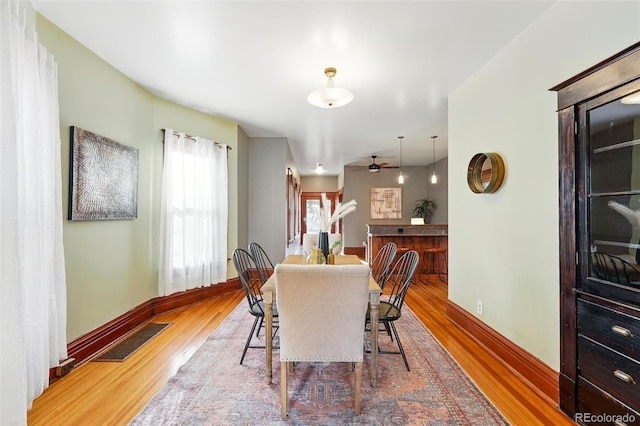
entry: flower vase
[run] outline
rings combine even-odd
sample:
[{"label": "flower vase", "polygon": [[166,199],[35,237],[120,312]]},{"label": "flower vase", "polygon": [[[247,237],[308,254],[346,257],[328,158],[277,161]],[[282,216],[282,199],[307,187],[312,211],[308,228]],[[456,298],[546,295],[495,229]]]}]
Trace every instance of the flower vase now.
[{"label": "flower vase", "polygon": [[322,252],[319,248],[313,248],[312,250],[311,248],[311,253],[306,257],[305,263],[310,265],[319,264],[324,264],[326,263],[326,259]]},{"label": "flower vase", "polygon": [[329,249],[328,232],[319,232],[318,237],[318,248],[321,250],[325,257],[325,259],[328,259],[329,253]]}]

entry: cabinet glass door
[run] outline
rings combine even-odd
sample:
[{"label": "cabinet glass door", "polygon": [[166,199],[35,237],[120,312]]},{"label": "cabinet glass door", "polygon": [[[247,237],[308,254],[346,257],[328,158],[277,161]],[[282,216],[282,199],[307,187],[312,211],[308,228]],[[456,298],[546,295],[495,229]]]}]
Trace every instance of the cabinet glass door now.
[{"label": "cabinet glass door", "polygon": [[[586,214],[586,236],[578,237],[587,250],[581,251],[589,256],[589,267],[586,273],[588,279],[582,284],[588,289],[604,296],[625,288],[631,291],[630,297],[635,300],[640,294],[640,95],[637,103],[629,102],[623,97],[598,105],[596,101],[588,104],[582,117],[586,120],[587,134],[584,177],[585,193],[580,214]],[[592,108],[588,105],[597,105]]]}]

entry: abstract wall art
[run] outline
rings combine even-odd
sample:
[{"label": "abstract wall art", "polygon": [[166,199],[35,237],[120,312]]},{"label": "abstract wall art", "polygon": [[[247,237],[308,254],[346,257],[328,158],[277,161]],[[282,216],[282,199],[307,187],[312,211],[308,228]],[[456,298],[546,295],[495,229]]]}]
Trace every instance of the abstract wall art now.
[{"label": "abstract wall art", "polygon": [[68,220],[90,220],[135,219],[137,215],[137,195],[139,150],[110,139],[71,125],[71,135],[69,193],[69,205]]},{"label": "abstract wall art", "polygon": [[398,187],[391,187],[389,188],[370,188],[370,219],[402,219],[402,188]]}]

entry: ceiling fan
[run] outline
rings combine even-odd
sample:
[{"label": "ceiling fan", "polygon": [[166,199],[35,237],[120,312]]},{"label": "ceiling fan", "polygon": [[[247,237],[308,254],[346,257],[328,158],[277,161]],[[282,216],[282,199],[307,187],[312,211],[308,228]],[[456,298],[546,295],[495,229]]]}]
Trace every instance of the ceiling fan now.
[{"label": "ceiling fan", "polygon": [[372,157],[372,162],[370,165],[366,166],[362,166],[361,168],[353,169],[352,170],[356,171],[367,170],[372,173],[376,173],[380,171],[380,170],[384,168],[387,169],[396,169],[399,167],[395,166],[389,166],[387,162],[383,162],[378,164],[376,161],[377,156],[372,154],[371,159]]}]

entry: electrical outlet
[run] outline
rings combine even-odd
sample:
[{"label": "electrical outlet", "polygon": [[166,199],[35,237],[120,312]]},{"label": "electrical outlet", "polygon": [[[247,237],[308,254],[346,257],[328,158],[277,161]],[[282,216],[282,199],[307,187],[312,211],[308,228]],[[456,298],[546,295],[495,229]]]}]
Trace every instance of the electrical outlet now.
[{"label": "electrical outlet", "polygon": [[484,308],[483,303],[482,301],[478,300],[476,306],[476,310],[478,315],[482,316],[484,312]]}]

